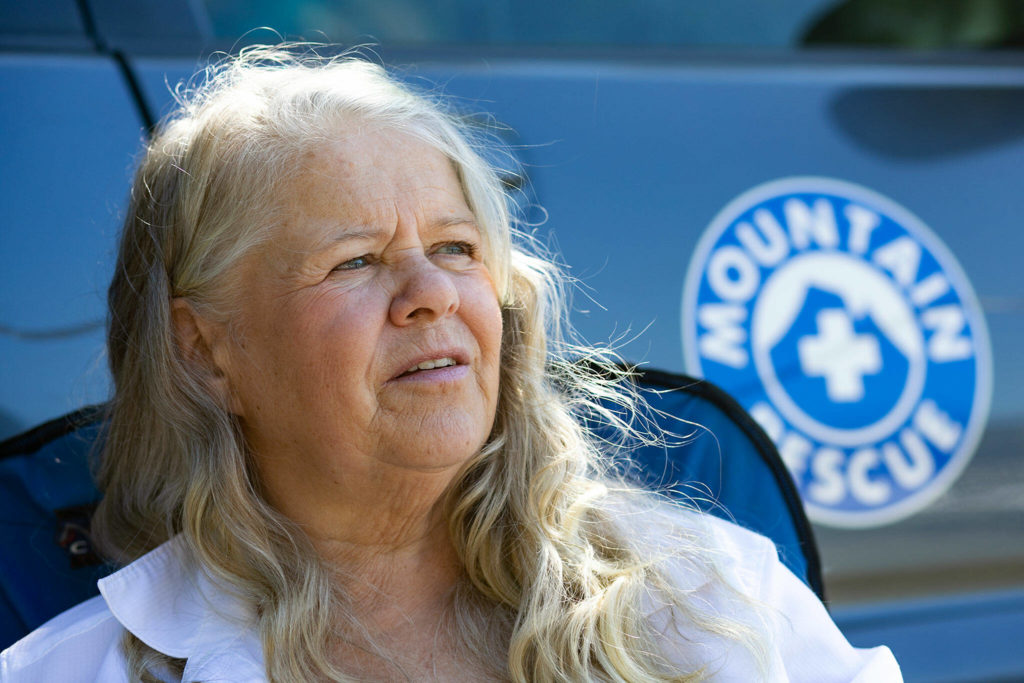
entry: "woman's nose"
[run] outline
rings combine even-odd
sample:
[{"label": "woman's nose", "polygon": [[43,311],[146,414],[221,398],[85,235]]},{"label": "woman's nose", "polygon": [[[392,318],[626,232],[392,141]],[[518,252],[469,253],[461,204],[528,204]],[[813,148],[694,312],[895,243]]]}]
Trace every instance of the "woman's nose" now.
[{"label": "woman's nose", "polygon": [[398,287],[392,300],[389,313],[392,323],[399,326],[409,325],[418,322],[434,322],[455,312],[459,305],[459,296],[451,273],[436,265],[426,256],[420,255],[405,262],[398,270]]}]

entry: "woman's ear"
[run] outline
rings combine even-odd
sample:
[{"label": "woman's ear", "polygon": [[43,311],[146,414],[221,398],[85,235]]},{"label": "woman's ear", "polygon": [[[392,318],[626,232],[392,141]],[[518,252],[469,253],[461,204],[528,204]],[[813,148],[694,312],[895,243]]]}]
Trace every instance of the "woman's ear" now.
[{"label": "woman's ear", "polygon": [[241,415],[241,407],[235,399],[230,383],[229,374],[228,336],[224,325],[210,321],[199,314],[188,300],[182,297],[171,298],[171,315],[175,341],[182,359],[186,363],[192,365],[206,377],[208,384],[223,404],[234,414]]}]

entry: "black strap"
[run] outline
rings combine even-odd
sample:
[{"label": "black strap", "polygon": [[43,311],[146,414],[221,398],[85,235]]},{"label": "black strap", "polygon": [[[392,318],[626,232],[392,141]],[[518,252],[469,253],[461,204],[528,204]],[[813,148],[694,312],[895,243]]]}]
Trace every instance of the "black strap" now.
[{"label": "black strap", "polygon": [[107,411],[107,404],[98,404],[85,407],[37,426],[0,442],[0,460],[10,457],[34,453],[49,443],[90,424],[103,420]]}]

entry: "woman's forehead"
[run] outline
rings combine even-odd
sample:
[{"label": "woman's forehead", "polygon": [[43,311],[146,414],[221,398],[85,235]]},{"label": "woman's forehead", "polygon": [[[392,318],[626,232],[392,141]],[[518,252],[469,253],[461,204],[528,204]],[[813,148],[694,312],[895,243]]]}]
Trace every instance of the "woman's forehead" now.
[{"label": "woman's forehead", "polygon": [[280,227],[272,237],[273,241],[304,250],[355,237],[370,237],[377,233],[393,231],[401,221],[414,221],[426,228],[441,228],[462,223],[475,225],[476,219],[470,208],[453,162],[443,153],[414,136],[390,130],[373,130],[331,139],[303,156],[293,177],[281,185],[279,204],[282,209]]},{"label": "woman's forehead", "polygon": [[343,136],[326,141],[305,155],[292,181],[286,184],[285,202],[302,209],[370,208],[379,203],[400,200],[411,193],[418,203],[452,202],[465,204],[462,187],[452,161],[440,151],[414,136],[390,130],[377,130]]}]

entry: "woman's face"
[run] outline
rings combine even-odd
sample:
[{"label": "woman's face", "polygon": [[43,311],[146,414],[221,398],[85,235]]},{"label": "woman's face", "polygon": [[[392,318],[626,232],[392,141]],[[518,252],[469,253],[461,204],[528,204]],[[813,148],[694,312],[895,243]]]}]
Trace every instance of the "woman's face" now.
[{"label": "woman's face", "polygon": [[225,370],[233,402],[272,502],[337,491],[337,487],[375,480],[400,471],[452,472],[480,449],[491,431],[497,404],[502,323],[495,285],[483,260],[482,238],[449,159],[426,144],[397,132],[367,129],[320,148],[308,157],[283,196],[284,221],[280,230],[242,262],[239,273],[243,299],[234,332],[228,337]]}]

